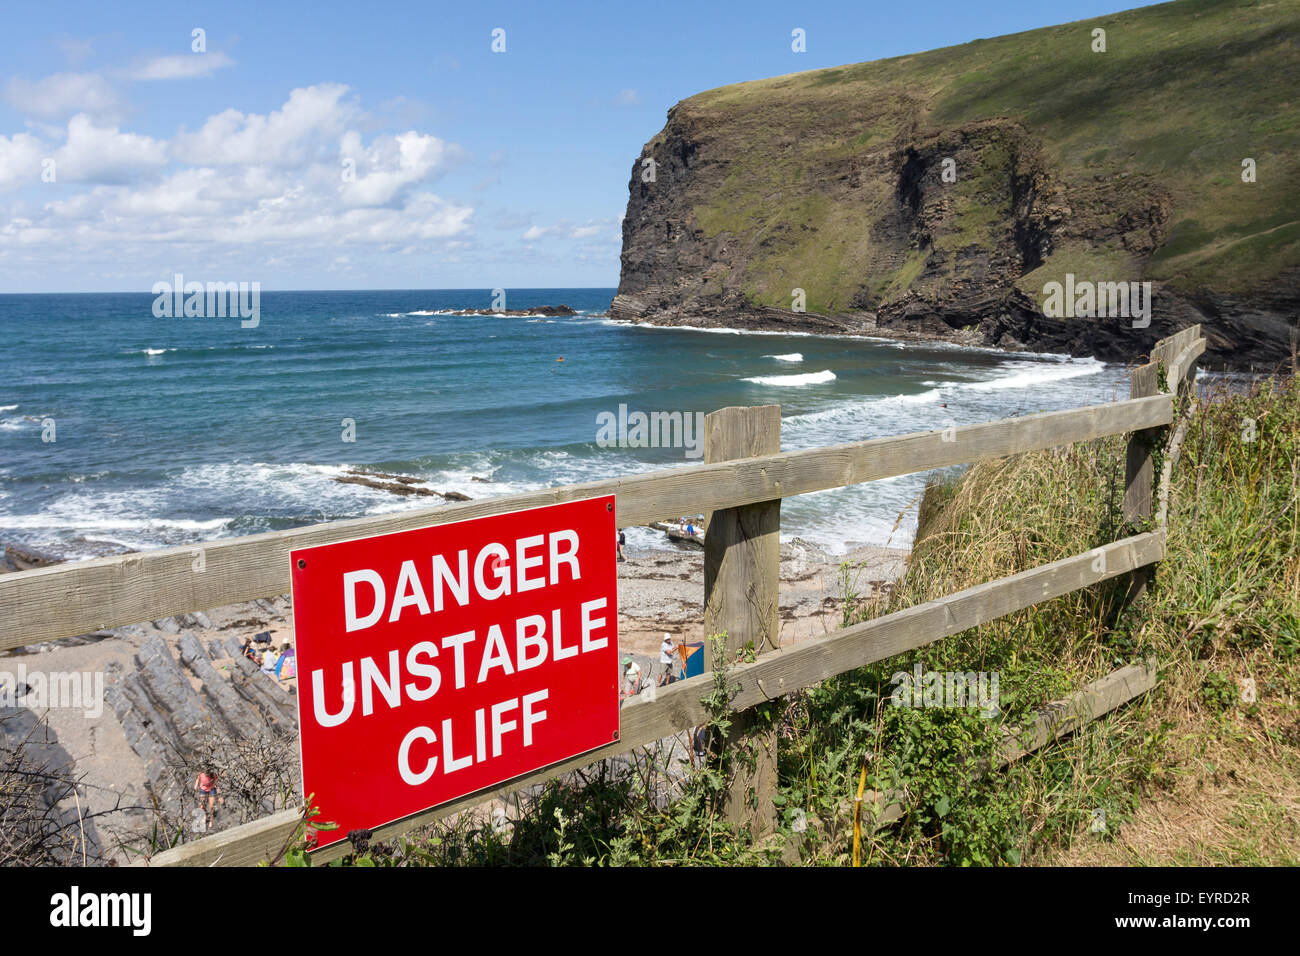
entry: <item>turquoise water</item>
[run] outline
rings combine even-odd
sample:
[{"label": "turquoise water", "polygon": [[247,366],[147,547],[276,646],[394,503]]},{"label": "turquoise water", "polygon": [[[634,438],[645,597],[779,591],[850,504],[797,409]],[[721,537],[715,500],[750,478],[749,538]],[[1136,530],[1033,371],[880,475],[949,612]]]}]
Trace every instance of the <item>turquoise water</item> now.
[{"label": "turquoise water", "polygon": [[[706,412],[728,405],[780,403],[784,449],[805,448],[1112,400],[1127,393],[1122,369],[1090,360],[821,336],[758,334],[629,326],[604,319],[613,289],[507,290],[511,310],[564,302],[581,313],[571,318],[445,315],[445,310],[492,306],[489,290],[262,293],[258,326],[244,329],[237,318],[155,318],[152,294],[0,295],[0,539],[79,555],[90,541],[148,548],[430,505],[429,498],[405,498],[332,480],[350,466],[419,474],[434,489],[479,497],[690,463],[686,448],[600,447],[596,416],[619,410]],[[924,477],[912,476],[787,500],[782,530],[839,550],[854,543],[907,543],[914,503]],[[631,533],[634,549],[659,541],[652,532]],[[345,418],[354,422],[355,441],[345,441]]]}]

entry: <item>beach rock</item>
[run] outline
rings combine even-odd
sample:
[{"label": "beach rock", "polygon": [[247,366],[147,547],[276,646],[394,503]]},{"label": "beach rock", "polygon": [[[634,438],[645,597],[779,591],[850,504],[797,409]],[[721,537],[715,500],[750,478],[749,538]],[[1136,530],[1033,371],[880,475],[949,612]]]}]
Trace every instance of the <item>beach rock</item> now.
[{"label": "beach rock", "polygon": [[413,476],[401,475],[350,469],[346,474],[332,478],[338,483],[353,484],[384,491],[401,496],[415,496],[440,497],[447,501],[466,501],[471,500],[469,496],[453,491],[442,492],[421,486],[425,480]]},{"label": "beach rock", "polygon": [[561,304],[556,306],[542,306],[524,309],[512,309],[496,310],[490,309],[480,310],[472,309],[456,310],[444,313],[459,316],[486,316],[529,317],[533,316],[556,317],[571,316],[579,314],[569,306]]},{"label": "beach rock", "polygon": [[438,493],[432,490],[394,481],[380,481],[373,478],[357,475],[343,475],[332,478],[338,483],[358,485],[388,492],[402,496],[438,496]]},{"label": "beach rock", "polygon": [[140,682],[155,712],[171,730],[179,749],[187,749],[187,739],[196,738],[211,728],[214,723],[214,716],[191,684],[167,646],[159,636],[152,637],[137,651],[135,658],[139,667]]},{"label": "beach rock", "polygon": [[249,701],[234,690],[229,682],[219,674],[198,640],[192,633],[187,632],[182,635],[178,648],[182,662],[203,682],[203,691],[229,727],[236,735],[246,737],[254,736],[264,728],[265,722],[249,707]]},{"label": "beach rock", "polygon": [[27,570],[61,563],[64,559],[58,555],[26,546],[6,545],[4,551],[7,563],[17,570]]}]

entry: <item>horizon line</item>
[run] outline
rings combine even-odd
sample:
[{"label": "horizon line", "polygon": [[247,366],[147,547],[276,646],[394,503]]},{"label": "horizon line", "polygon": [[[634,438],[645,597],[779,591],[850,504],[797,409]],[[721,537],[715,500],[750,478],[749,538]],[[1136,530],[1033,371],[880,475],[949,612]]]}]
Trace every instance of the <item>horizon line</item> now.
[{"label": "horizon line", "polygon": [[[549,291],[561,291],[616,290],[618,286],[506,286],[431,287],[423,288],[416,287],[398,288],[394,287],[352,288],[284,289],[259,289],[263,292],[283,293],[302,292],[438,292],[491,291],[496,288],[502,288],[506,290]],[[29,292],[0,292],[0,297],[31,295],[121,295],[125,294],[156,295],[150,290],[97,290],[62,292],[49,291]]]}]

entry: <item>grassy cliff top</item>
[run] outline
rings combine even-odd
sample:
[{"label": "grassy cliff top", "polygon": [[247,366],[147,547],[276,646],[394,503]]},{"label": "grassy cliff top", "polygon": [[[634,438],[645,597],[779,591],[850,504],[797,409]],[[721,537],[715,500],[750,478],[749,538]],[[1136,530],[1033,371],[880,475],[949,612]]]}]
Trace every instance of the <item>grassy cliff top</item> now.
[{"label": "grassy cliff top", "polygon": [[[835,208],[809,180],[859,158],[950,130],[998,120],[1021,126],[1037,144],[1066,201],[1096,183],[1134,177],[1132,183],[1157,189],[1170,214],[1153,254],[1129,265],[1144,276],[1187,288],[1242,291],[1273,280],[1300,261],[1300,1],[1185,0],[912,55],[737,84],[701,93],[679,104],[674,115],[726,158],[726,181],[694,204],[694,213],[705,234],[779,239],[785,249],[767,268],[800,272],[827,308],[844,308],[845,291],[836,288],[837,274],[875,270],[866,247],[872,221],[869,199],[861,210]],[[1062,245],[1043,268],[1066,272],[1073,257],[1121,255],[1120,251]],[[906,265],[876,278],[882,291],[907,284]],[[835,240],[814,228],[799,236],[801,223],[812,223],[855,238]],[[1242,182],[1242,160],[1256,160],[1257,182]],[[1093,52],[1095,27],[1105,30],[1105,52]],[[885,202],[893,186],[880,183],[875,200]],[[979,211],[969,223],[971,238],[979,239]],[[755,291],[764,286],[761,261]],[[771,283],[788,295],[785,279]]]}]

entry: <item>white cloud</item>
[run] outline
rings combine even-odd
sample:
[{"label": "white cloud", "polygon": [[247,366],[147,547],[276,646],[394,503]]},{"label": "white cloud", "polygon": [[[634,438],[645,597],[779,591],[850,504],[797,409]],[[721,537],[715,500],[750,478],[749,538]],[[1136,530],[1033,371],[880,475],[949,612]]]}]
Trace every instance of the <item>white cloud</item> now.
[{"label": "white cloud", "polygon": [[388,204],[415,185],[439,174],[451,163],[463,157],[463,152],[456,146],[447,144],[436,137],[411,131],[394,136],[379,137],[368,147],[363,147],[359,133],[350,130],[342,137],[339,149],[341,171],[344,162],[351,161],[355,179],[341,183],[341,196],[347,204],[357,206],[372,206]]},{"label": "white cloud", "polygon": [[89,116],[80,113],[69,120],[66,143],[54,153],[58,181],[106,183],[125,183],[162,168],[168,161],[166,142],[133,133],[122,133],[115,127],[97,126]]},{"label": "white cloud", "polygon": [[612,219],[606,220],[590,220],[580,225],[574,225],[570,220],[565,220],[555,225],[543,227],[534,225],[525,231],[522,238],[527,242],[533,242],[548,237],[560,237],[577,240],[590,238],[611,229],[614,223]]},{"label": "white cloud", "polygon": [[615,106],[628,107],[640,105],[641,99],[637,90],[633,89],[624,89],[618,93],[615,99]]},{"label": "white cloud", "polygon": [[144,62],[129,71],[127,76],[132,80],[144,82],[196,78],[208,76],[220,69],[234,65],[234,61],[222,51],[173,55],[157,57]]},{"label": "white cloud", "polygon": [[[171,141],[124,131],[80,113],[49,135],[0,136],[0,190],[40,186],[40,159],[55,157],[58,188],[35,204],[15,200],[7,210],[0,204],[0,256],[8,249],[52,245],[109,260],[126,248],[151,248],[168,257],[176,244],[207,244],[211,255],[246,257],[257,251],[259,243],[292,243],[293,255],[311,258],[313,249],[335,248],[317,261],[334,262],[339,244],[363,243],[375,249],[399,243],[427,250],[472,233],[473,208],[435,195],[426,187],[465,152],[457,145],[415,130],[377,136],[367,142],[352,124],[364,125],[359,108],[346,99],[348,87],[331,84],[294,90],[280,110],[264,115],[228,110],[210,117],[193,133],[182,128]],[[340,160],[344,156],[355,157],[355,180],[344,182]]]},{"label": "white cloud", "polygon": [[192,133],[182,129],[175,140],[175,155],[184,161],[209,165],[228,165],[291,166],[335,152],[334,146],[359,112],[354,105],[340,102],[349,87],[339,84],[324,84],[293,90],[283,108],[268,115],[246,114],[232,108],[210,117],[198,131]]},{"label": "white cloud", "polygon": [[120,112],[120,102],[116,92],[102,75],[95,73],[56,73],[34,82],[18,77],[13,78],[5,87],[4,100],[24,116],[51,121],[61,121],[76,113],[84,113],[106,119],[116,118]]},{"label": "white cloud", "polygon": [[35,137],[26,133],[17,133],[11,139],[0,135],[0,190],[19,186],[35,184],[40,181],[41,159],[50,154],[43,151],[41,142]]}]

